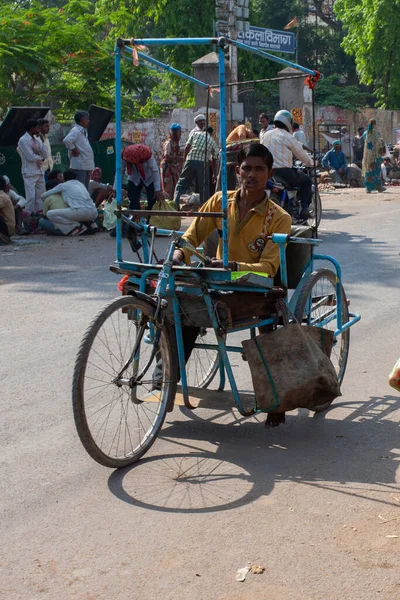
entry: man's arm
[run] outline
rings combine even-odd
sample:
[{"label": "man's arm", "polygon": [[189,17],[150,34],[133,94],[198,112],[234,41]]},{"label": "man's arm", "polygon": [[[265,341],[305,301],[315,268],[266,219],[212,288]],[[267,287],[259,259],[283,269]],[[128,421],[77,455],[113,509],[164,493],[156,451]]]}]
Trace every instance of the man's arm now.
[{"label": "man's arm", "polygon": [[62,193],[62,192],[67,190],[68,189],[66,185],[67,182],[65,182],[59,184],[50,190],[45,192],[46,193],[42,194],[42,199],[44,199],[53,194]]},{"label": "man's arm", "polygon": [[18,143],[19,152],[26,160],[34,162],[37,162],[42,160],[41,156],[33,152],[33,151],[28,140],[24,139],[21,138]]},{"label": "man's arm", "polygon": [[66,146],[68,150],[73,151],[71,150],[75,149],[75,144],[79,133],[77,129],[75,127],[71,129],[71,130],[65,137],[63,140],[64,145]]},{"label": "man's arm", "polygon": [[324,156],[322,159],[322,166],[325,168],[329,168],[330,164],[330,151],[328,151]]},{"label": "man's arm", "polygon": [[[184,240],[185,239],[195,247],[199,246],[217,227],[217,221],[215,218],[207,217],[197,217],[190,226],[183,236]],[[221,212],[221,205],[220,194],[215,194],[200,208],[200,212]],[[184,258],[185,264],[190,264],[190,258],[191,254],[189,250],[185,249],[180,250]]]},{"label": "man's arm", "polygon": [[[266,244],[258,263],[249,263],[239,262],[237,263],[239,271],[245,271],[260,272],[268,274],[270,277],[274,277],[280,265],[279,245],[269,240]],[[279,233],[290,234],[292,223],[291,217],[286,213],[281,213],[272,225],[272,230],[268,231],[268,235],[272,235],[272,233]]]},{"label": "man's arm", "polygon": [[307,166],[311,167],[313,166],[313,162],[311,158],[306,152],[303,148],[302,144],[295,139],[295,138],[291,136],[290,143],[291,150],[298,160],[300,160]]},{"label": "man's arm", "polygon": [[153,155],[149,160],[148,163],[153,175],[154,190],[157,192],[161,191],[161,188],[160,171],[156,160]]}]

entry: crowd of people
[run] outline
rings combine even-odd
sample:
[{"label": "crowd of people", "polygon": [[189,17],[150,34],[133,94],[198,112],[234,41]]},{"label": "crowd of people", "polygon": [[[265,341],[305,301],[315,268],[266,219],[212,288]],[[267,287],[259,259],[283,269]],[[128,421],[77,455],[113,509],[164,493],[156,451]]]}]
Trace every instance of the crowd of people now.
[{"label": "crowd of people", "polygon": [[[0,178],[0,244],[10,243],[10,236],[40,230],[52,235],[87,235],[98,231],[98,210],[104,203],[111,202],[115,194],[114,185],[103,183],[101,169],[95,166],[94,153],[88,138],[89,112],[79,111],[74,116],[75,124],[63,140],[69,155],[69,169],[64,172],[54,170],[49,139],[49,122],[45,119],[27,121],[25,134],[19,139],[17,150],[21,158],[21,169],[25,190],[25,198],[16,193],[7,176]],[[124,148],[122,153],[124,172],[127,178],[127,204],[131,210],[139,210],[142,193],[146,196],[149,211],[155,203],[166,198],[173,200],[176,211],[180,211],[182,195],[196,192],[201,205],[221,187],[218,169],[219,150],[204,114],[198,114],[194,119],[194,126],[184,147],[181,146],[182,127],[178,122],[170,125],[168,138],[163,144],[160,166],[151,149],[143,144],[133,144]],[[259,116],[259,130],[252,129],[242,122],[233,127],[227,138],[227,167],[228,189],[236,189],[238,183],[237,158],[244,142],[258,141],[270,151],[274,159],[274,172],[276,177],[297,190],[301,205],[300,221],[305,221],[309,216],[308,209],[312,199],[312,181],[306,173],[293,167],[294,157],[310,168],[313,163],[304,133],[288,111],[282,110],[276,114],[272,123],[265,112]],[[384,159],[386,147],[377,129],[375,120],[371,120],[366,131],[360,127],[353,141],[353,160],[356,167],[362,171],[367,192],[384,190],[385,169],[388,164]],[[336,140],[321,161],[333,182],[347,181],[350,176],[346,156],[342,149],[340,140]]]}]

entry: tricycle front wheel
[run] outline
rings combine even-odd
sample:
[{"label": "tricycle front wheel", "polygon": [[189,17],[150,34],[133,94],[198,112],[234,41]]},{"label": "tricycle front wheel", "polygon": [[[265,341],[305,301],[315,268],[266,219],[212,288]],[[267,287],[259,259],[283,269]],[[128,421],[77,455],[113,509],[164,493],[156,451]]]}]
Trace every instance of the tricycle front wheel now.
[{"label": "tricycle front wheel", "polygon": [[100,464],[113,468],[125,467],[139,460],[153,444],[163,424],[167,411],[173,405],[177,383],[176,345],[174,332],[167,321],[162,328],[159,341],[154,348],[157,328],[154,323],[155,306],[150,302],[130,296],[115,299],[100,311],[90,324],[83,338],[76,360],[73,381],[73,408],[76,427],[81,441],[89,455]]}]

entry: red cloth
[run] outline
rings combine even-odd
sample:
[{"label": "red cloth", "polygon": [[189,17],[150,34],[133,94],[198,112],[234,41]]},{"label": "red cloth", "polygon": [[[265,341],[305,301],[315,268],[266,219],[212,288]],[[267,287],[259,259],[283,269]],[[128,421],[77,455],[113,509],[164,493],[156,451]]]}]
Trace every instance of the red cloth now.
[{"label": "red cloth", "polygon": [[152,151],[146,146],[142,144],[136,144],[125,147],[122,152],[122,159],[126,162],[127,166],[128,175],[132,174],[132,165],[137,166],[139,172],[142,178],[145,179],[145,175],[143,167],[143,163],[149,160],[152,155]]}]

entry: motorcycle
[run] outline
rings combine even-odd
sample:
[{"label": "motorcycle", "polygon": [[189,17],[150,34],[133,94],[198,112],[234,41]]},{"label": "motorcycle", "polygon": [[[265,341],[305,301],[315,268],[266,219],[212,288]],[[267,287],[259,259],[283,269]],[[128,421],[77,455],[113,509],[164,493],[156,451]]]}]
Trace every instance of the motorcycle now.
[{"label": "motorcycle", "polygon": [[[309,218],[305,220],[300,219],[301,205],[297,194],[298,188],[289,186],[283,179],[275,175],[272,180],[269,180],[267,188],[279,193],[281,207],[289,213],[296,224],[306,224],[312,227],[318,227],[321,221],[322,205],[320,195],[318,189],[315,189],[314,176],[314,169],[306,166],[300,161],[295,161],[295,167],[306,173],[312,179],[312,201],[308,208]],[[319,176],[319,171],[317,170],[317,179]]]}]

